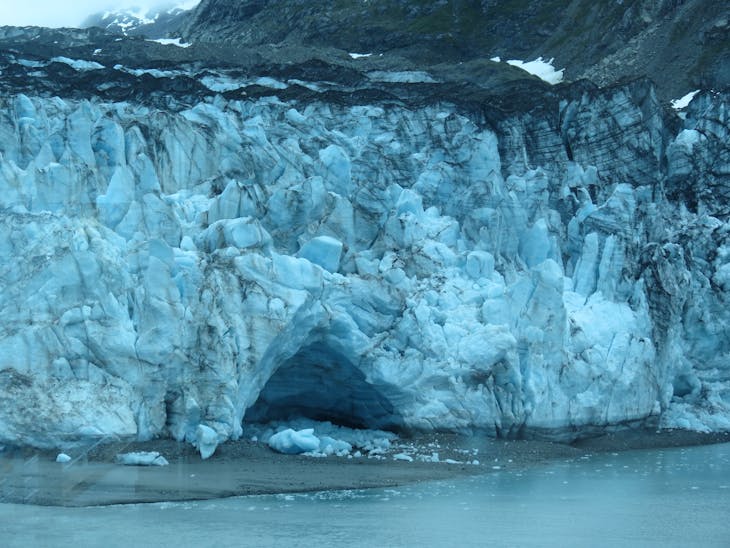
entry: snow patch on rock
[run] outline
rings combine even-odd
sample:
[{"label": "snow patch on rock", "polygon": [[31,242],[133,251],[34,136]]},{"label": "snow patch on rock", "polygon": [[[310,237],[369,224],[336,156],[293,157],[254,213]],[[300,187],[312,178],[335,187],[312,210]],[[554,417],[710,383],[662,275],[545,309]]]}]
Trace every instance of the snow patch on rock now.
[{"label": "snow patch on rock", "polygon": [[[564,77],[564,69],[556,70],[553,64],[554,59],[545,60],[541,57],[532,61],[512,60],[507,60],[506,63],[521,69],[541,79],[546,82],[554,85],[562,82]],[[500,59],[497,57],[491,60]]]},{"label": "snow patch on rock", "polygon": [[672,108],[676,110],[682,110],[686,108],[692,100],[701,90],[695,90],[689,92],[680,98],[672,100],[671,103]]},{"label": "snow patch on rock", "polygon": [[181,41],[181,38],[162,38],[158,39],[149,39],[146,41],[158,43],[162,45],[170,45],[182,48],[187,48],[193,45],[190,43],[185,43]]}]

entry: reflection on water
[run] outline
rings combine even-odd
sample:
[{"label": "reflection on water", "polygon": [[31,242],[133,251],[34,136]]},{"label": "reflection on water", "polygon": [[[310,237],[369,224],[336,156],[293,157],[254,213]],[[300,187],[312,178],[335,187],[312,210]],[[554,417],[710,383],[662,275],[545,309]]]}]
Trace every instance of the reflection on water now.
[{"label": "reflection on water", "polygon": [[93,508],[53,508],[0,504],[0,543],[4,546],[172,546],[176,548],[214,546],[590,546],[730,546],[730,444],[710,446],[596,455],[521,471],[502,470],[485,476],[390,489],[334,492],[300,495],[259,496],[186,503],[165,503]]}]

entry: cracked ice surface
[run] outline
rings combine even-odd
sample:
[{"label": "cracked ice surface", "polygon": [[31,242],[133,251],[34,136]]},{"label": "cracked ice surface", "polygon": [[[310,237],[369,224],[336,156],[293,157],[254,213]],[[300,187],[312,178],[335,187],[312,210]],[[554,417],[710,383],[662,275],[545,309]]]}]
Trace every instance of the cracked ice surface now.
[{"label": "cracked ice surface", "polygon": [[[0,274],[1,280],[0,397],[11,404],[0,407],[0,442],[51,446],[82,437],[171,435],[212,451],[221,440],[240,437],[246,409],[308,410],[329,420],[422,429],[481,429],[502,436],[533,432],[564,438],[585,431],[659,416],[679,397],[671,425],[686,417],[727,416],[724,328],[727,314],[721,304],[730,252],[708,258],[715,275],[712,287],[685,263],[677,243],[649,243],[663,228],[650,188],[613,179],[597,194],[597,173],[612,178],[601,148],[590,141],[616,137],[607,123],[605,134],[581,134],[580,120],[591,107],[579,102],[565,107],[565,133],[587,147],[573,146],[574,163],[558,152],[551,162],[519,167],[520,142],[500,142],[494,132],[440,106],[407,109],[312,104],[299,110],[275,99],[241,102],[210,101],[180,112],[162,112],[128,104],[106,104],[17,97],[3,99],[0,114]],[[678,138],[670,163],[677,177],[691,168],[681,158],[709,144],[698,141],[688,150]],[[683,210],[667,214],[689,230],[708,222],[721,240],[724,227]],[[646,172],[656,157],[643,152],[635,164],[621,163],[619,170]],[[658,129],[650,128],[633,141],[642,151],[653,150]],[[700,332],[685,326],[681,311],[706,320]],[[607,108],[627,107],[625,97],[606,99]],[[611,122],[636,128],[630,113]],[[685,307],[679,300],[691,294],[697,298]],[[671,297],[657,298],[657,286]]]}]

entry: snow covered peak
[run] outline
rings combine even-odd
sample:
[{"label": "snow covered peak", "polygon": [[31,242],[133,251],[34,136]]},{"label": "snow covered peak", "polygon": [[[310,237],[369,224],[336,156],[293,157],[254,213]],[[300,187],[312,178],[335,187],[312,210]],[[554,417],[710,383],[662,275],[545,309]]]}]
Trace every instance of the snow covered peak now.
[{"label": "snow covered peak", "polygon": [[138,6],[121,8],[96,14],[89,17],[82,26],[87,27],[95,26],[103,28],[109,31],[129,35],[139,35],[143,34],[158,37],[178,27],[182,16],[199,4],[201,0],[184,0],[184,1],[153,6]]}]

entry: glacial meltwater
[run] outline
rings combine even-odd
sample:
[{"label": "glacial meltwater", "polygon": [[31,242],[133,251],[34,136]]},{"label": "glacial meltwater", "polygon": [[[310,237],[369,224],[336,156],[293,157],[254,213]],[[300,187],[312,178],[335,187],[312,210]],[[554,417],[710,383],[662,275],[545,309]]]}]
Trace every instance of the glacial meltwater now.
[{"label": "glacial meltwater", "polygon": [[85,508],[43,507],[0,503],[0,545],[7,547],[83,546],[126,547],[133,546],[182,547],[231,546],[463,546],[730,546],[730,444],[696,447],[595,454],[521,470],[509,470],[509,463],[482,463],[491,472],[470,478],[385,489],[242,497],[193,502],[144,504]]}]

